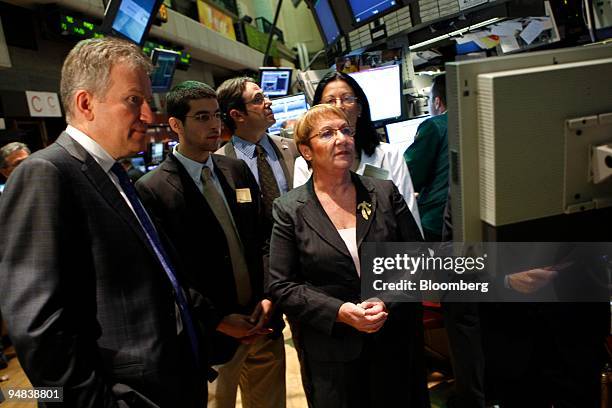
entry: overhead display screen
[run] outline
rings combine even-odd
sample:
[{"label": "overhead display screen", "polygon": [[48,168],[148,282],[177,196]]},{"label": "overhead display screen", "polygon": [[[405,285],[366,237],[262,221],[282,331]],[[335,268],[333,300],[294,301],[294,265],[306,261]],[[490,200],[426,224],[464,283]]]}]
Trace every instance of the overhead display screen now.
[{"label": "overhead display screen", "polygon": [[325,39],[327,45],[331,45],[340,35],[340,30],[330,5],[329,0],[317,0],[314,5],[314,8],[316,16],[322,31],[323,31]]},{"label": "overhead display screen", "polygon": [[350,6],[355,23],[360,23],[368,20],[393,8],[398,4],[397,0],[349,0]]}]

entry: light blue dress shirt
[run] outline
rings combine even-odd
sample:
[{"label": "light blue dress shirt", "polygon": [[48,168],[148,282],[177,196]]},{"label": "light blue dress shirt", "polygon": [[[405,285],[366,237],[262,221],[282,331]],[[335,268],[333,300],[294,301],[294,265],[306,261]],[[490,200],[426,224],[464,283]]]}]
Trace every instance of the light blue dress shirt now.
[{"label": "light blue dress shirt", "polygon": [[207,162],[202,163],[195,161],[181,154],[178,150],[179,144],[177,144],[172,151],[174,155],[184,167],[194,182],[201,193],[203,193],[203,184],[201,179],[201,175],[203,167],[206,166],[210,168],[213,181],[215,186],[224,199],[225,201],[225,195],[214,169],[214,163],[210,155],[206,161]]},{"label": "light blue dress shirt", "polygon": [[[289,190],[287,181],[284,174],[282,167],[274,149],[271,141],[267,134],[260,140],[260,144],[264,149],[266,153],[268,163],[269,163],[274,174],[281,194],[285,193]],[[245,161],[259,184],[259,179],[257,163],[257,155],[254,143],[245,140],[235,135],[232,138],[232,142],[235,148],[237,158]]]}]

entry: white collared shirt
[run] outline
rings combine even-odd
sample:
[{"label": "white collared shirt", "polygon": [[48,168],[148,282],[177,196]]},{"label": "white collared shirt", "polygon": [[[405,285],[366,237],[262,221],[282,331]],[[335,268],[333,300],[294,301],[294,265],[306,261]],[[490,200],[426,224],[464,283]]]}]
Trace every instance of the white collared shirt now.
[{"label": "white collared shirt", "polygon": [[[122,188],[116,175],[111,171],[111,167],[115,164],[116,160],[99,144],[94,140],[78,129],[70,125],[68,125],[65,131],[71,137],[89,153],[109,177],[126,203],[132,211],[140,224],[140,221],[133,207],[126,194]],[[154,225],[152,221],[150,225]]]}]

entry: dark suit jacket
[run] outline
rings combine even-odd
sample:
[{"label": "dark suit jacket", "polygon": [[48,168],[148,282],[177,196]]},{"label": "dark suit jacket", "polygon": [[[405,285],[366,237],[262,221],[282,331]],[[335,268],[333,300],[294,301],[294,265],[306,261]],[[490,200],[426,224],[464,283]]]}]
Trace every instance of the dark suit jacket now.
[{"label": "dark suit jacket", "polygon": [[137,220],[109,177],[88,153],[65,132],[51,146],[34,154],[14,171],[0,202],[0,280],[3,288],[0,303],[22,366],[33,386],[63,386],[65,407],[116,407],[120,398],[120,406],[200,406],[204,403],[194,395],[205,386],[203,378],[193,375],[193,359],[186,336],[177,336],[175,305],[172,287]]},{"label": "dark suit jacket", "polygon": [[[361,282],[348,249],[316,197],[312,177],[305,185],[295,188],[274,202],[274,224],[270,246],[269,290],[277,304],[298,326],[304,352],[310,361],[331,362],[346,362],[355,360],[359,357],[366,342],[371,345],[373,359],[384,372],[403,372],[406,376],[402,390],[409,394],[412,401],[426,401],[425,375],[422,363],[422,327],[420,305],[408,303],[391,303],[386,305],[389,311],[388,320],[378,333],[366,334],[335,320],[339,309],[344,302],[360,303]],[[419,229],[397,187],[391,182],[350,174],[357,191],[357,203],[367,202],[372,204],[372,213],[367,220],[357,213],[357,244],[359,248],[363,242],[397,242],[422,240]]]},{"label": "dark suit jacket", "polygon": [[[212,155],[216,175],[223,189],[244,247],[253,293],[252,302],[244,308],[238,304],[235,284],[229,249],[221,226],[205,199],[183,166],[171,153],[158,168],[142,177],[136,186],[146,206],[167,233],[179,252],[194,287],[209,298],[217,310],[216,316],[209,319],[214,349],[212,363],[219,364],[230,360],[239,344],[235,339],[214,330],[223,316],[233,313],[251,314],[256,302],[263,298],[263,249],[265,237],[259,225],[261,218],[258,186],[247,165],[243,161],[218,155]],[[237,203],[236,189],[248,188],[251,192],[252,203]]]}]

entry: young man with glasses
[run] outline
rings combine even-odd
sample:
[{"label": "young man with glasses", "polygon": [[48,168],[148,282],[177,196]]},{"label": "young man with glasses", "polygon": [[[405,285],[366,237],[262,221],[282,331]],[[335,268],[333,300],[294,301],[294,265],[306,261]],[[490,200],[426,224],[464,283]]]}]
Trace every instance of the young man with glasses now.
[{"label": "young man with glasses", "polygon": [[250,77],[238,77],[223,82],[217,90],[219,103],[224,116],[224,123],[234,135],[229,142],[216,153],[244,160],[258,181],[262,194],[262,204],[268,223],[268,233],[271,233],[272,219],[272,203],[274,199],[287,192],[293,184],[293,171],[295,158],[300,156],[292,139],[267,135],[266,130],[275,123],[275,117],[271,108],[272,102],[266,97],[261,89]]},{"label": "young man with glasses", "polygon": [[282,332],[283,322],[279,317],[272,317],[272,302],[263,296],[263,245],[267,237],[262,222],[259,188],[247,165],[243,161],[211,153],[218,148],[222,124],[221,114],[214,90],[206,84],[195,81],[187,81],[175,86],[166,97],[170,128],[179,135],[179,143],[160,166],[140,179],[136,186],[145,204],[164,228],[177,248],[191,282],[211,301],[214,311],[203,320],[210,323],[212,357],[210,362],[219,372],[218,378],[209,385],[209,407],[234,407],[239,385],[244,406],[263,407],[283,407],[285,403],[285,364]]}]

